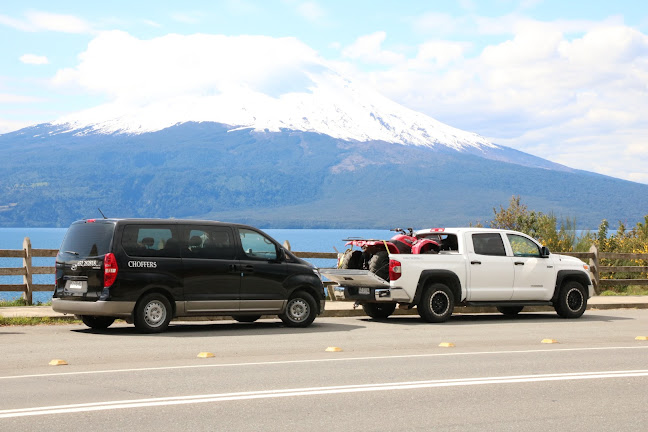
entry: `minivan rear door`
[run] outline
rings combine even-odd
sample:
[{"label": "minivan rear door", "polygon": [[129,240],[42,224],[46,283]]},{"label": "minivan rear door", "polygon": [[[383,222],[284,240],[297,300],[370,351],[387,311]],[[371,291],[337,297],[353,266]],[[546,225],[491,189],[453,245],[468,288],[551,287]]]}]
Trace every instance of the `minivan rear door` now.
[{"label": "minivan rear door", "polygon": [[85,301],[96,301],[100,296],[104,286],[104,256],[110,252],[115,226],[115,221],[92,220],[74,222],[67,231],[60,249],[56,258],[56,290],[54,296],[58,298]]},{"label": "minivan rear door", "polygon": [[241,280],[241,274],[238,268],[237,251],[232,229],[228,226],[208,225],[189,225],[183,227],[183,246],[182,251],[184,274],[184,295],[186,311],[190,313],[215,312],[239,312],[239,295]]}]

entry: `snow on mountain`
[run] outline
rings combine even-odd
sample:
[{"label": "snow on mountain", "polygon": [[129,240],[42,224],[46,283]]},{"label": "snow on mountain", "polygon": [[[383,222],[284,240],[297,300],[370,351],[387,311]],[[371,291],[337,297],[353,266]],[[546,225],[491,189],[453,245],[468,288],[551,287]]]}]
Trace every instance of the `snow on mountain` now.
[{"label": "snow on mountain", "polygon": [[58,119],[53,124],[62,127],[61,132],[138,134],[157,131],[186,122],[214,122],[230,125],[233,130],[250,128],[255,130],[276,132],[285,129],[319,133],[340,139],[364,142],[376,140],[407,145],[424,146],[434,148],[447,147],[460,151],[482,152],[501,148],[476,134],[463,131],[444,124],[430,117],[397,104],[370,88],[354,83],[328,68],[322,67],[312,70],[299,71],[302,82],[279,94],[269,94],[241,83],[233,88],[212,94],[190,94],[137,104],[117,101]]}]

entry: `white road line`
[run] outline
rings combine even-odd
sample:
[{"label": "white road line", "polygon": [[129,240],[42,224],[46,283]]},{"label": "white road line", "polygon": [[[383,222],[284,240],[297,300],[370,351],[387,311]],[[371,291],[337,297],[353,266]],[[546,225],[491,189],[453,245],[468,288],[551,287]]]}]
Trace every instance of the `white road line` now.
[{"label": "white road line", "polygon": [[428,388],[502,384],[531,383],[555,381],[606,379],[637,377],[648,377],[648,370],[629,370],[627,371],[608,371],[577,373],[549,374],[494,377],[471,378],[371,384],[302,388],[214,394],[128,400],[109,401],[92,403],[49,406],[4,410],[0,410],[0,419],[5,418],[63,414],[120,409],[127,409],[205,403],[300,396],[309,396],[364,392],[407,390]]},{"label": "white road line", "polygon": [[441,353],[418,354],[385,356],[353,357],[344,357],[278,361],[213,364],[174,366],[143,368],[116,369],[35,374],[10,376],[0,376],[0,380],[45,377],[121,373],[187,369],[210,368],[238,367],[255,366],[266,366],[290,364],[336,362],[398,359],[417,358],[443,357],[489,355],[516,354],[592,351],[648,349],[647,345],[641,346],[605,347],[539,349],[535,350],[520,350],[498,351]]}]

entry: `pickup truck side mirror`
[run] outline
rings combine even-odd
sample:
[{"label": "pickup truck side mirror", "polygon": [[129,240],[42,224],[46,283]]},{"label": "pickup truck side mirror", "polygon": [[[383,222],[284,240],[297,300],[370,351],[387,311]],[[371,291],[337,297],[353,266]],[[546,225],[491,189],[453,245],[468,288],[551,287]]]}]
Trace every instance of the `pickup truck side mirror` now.
[{"label": "pickup truck side mirror", "polygon": [[541,251],[541,257],[544,258],[548,258],[550,254],[550,253],[549,249],[545,246],[542,246]]}]

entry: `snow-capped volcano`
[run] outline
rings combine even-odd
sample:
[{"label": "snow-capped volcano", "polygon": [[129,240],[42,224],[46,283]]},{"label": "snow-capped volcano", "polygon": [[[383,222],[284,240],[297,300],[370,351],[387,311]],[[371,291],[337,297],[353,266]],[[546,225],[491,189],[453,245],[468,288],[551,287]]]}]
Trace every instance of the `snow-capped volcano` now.
[{"label": "snow-capped volcano", "polygon": [[392,101],[370,88],[356,84],[329,69],[316,71],[300,71],[298,83],[291,82],[287,92],[271,95],[245,85],[238,85],[221,92],[206,95],[186,94],[135,105],[122,102],[111,103],[58,119],[54,124],[63,127],[64,131],[79,130],[106,133],[118,133],[137,134],[156,131],[187,122],[213,122],[229,125],[232,130],[249,128],[260,131],[294,130],[324,134],[335,138],[362,142],[371,141],[381,141],[400,144],[433,147],[444,146],[457,150],[483,150],[500,148],[481,136],[454,128]]}]

